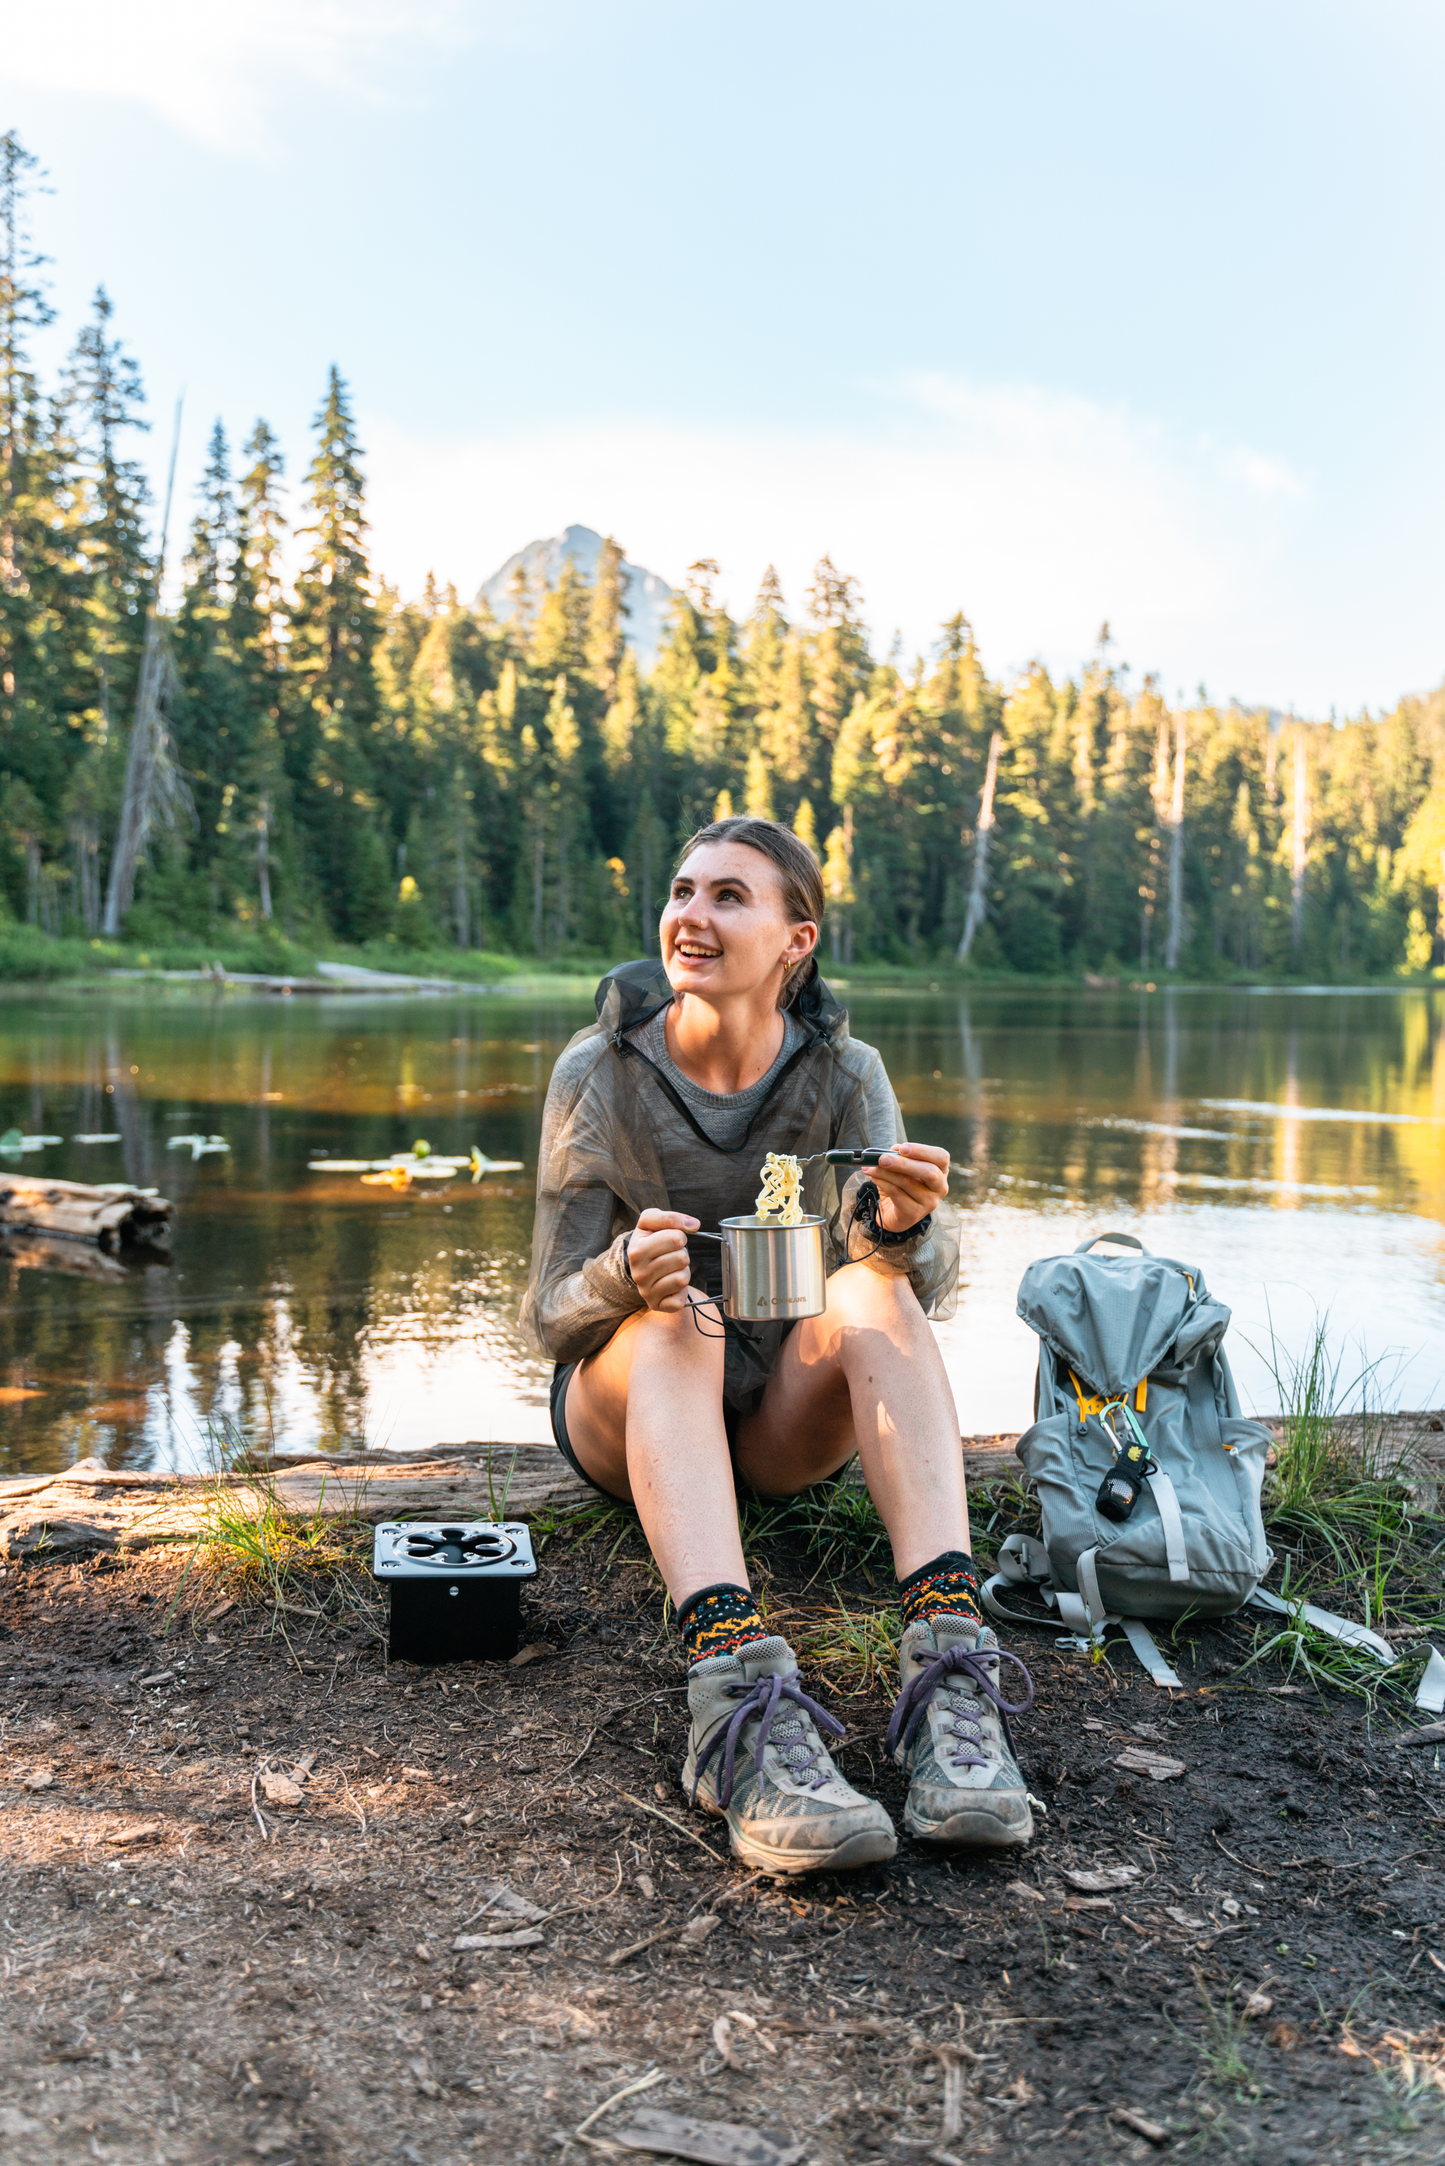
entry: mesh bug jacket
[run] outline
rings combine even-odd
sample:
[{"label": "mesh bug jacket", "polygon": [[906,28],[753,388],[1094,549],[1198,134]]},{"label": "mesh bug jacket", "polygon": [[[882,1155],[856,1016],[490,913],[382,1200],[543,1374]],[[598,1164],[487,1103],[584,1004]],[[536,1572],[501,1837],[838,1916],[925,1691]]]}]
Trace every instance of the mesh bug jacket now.
[{"label": "mesh bug jacket", "polygon": [[[768,1150],[806,1157],[830,1149],[906,1141],[902,1117],[875,1049],[851,1039],[846,1013],[817,976],[803,989],[792,1012],[806,1033],[758,1109],[744,1143],[730,1150],[717,1146],[630,1036],[673,999],[661,962],[651,959],[618,966],[597,987],[597,1021],[572,1038],[553,1070],[544,1113],[530,1279],[520,1321],[535,1343],[555,1361],[579,1360],[601,1348],[626,1316],[645,1305],[623,1269],[623,1246],[644,1208],[686,1210],[714,1230],[724,1216],[751,1214]],[[861,1173],[852,1173],[840,1193],[835,1170],[819,1162],[803,1169],[803,1209],[826,1219],[827,1269],[864,1258],[877,1270],[906,1273],[926,1313],[940,1319],[954,1312],[958,1275],[957,1213],[940,1205],[921,1237],[869,1256],[872,1242],[851,1211]],[[774,1368],[789,1324],[741,1325],[728,1320],[724,1397],[740,1411],[751,1411]],[[696,1243],[691,1251],[692,1281],[709,1295],[720,1291],[720,1259],[714,1244]],[[685,1169],[685,1196],[670,1195],[663,1161]],[[885,1117],[890,1133],[867,1133]]]}]

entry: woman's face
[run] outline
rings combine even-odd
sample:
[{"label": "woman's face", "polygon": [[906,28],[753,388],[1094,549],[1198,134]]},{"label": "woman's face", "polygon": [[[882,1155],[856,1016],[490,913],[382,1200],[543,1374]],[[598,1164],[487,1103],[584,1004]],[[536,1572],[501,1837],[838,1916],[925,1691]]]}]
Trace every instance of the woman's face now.
[{"label": "woman's face", "polygon": [[662,958],[673,990],[707,999],[744,995],[771,985],[774,999],[785,969],[800,963],[816,945],[819,927],[811,920],[790,924],[784,910],[781,872],[766,856],[742,843],[720,842],[697,846],[676,872],[659,927]]}]

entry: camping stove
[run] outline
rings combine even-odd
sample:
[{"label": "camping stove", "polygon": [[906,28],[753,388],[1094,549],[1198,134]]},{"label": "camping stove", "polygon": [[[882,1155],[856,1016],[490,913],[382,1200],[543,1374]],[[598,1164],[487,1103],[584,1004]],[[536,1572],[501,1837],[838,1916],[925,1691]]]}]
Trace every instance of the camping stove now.
[{"label": "camping stove", "polygon": [[535,1577],[536,1567],[528,1531],[523,1524],[486,1522],[454,1523],[381,1523],[375,1532],[373,1571],[379,1582],[391,1585],[389,1658],[422,1664],[509,1659],[517,1652],[521,1582]]}]

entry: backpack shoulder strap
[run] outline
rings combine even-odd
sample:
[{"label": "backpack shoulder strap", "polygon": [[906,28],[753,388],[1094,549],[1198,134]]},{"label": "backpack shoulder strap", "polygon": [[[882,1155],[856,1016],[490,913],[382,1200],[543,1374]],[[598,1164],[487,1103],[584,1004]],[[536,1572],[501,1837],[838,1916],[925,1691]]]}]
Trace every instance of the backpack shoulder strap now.
[{"label": "backpack shoulder strap", "polygon": [[1214,1385],[1214,1358],[1210,1357],[1196,1360],[1188,1371],[1187,1399],[1190,1416],[1195,1424],[1201,1441],[1223,1453],[1224,1446]]}]

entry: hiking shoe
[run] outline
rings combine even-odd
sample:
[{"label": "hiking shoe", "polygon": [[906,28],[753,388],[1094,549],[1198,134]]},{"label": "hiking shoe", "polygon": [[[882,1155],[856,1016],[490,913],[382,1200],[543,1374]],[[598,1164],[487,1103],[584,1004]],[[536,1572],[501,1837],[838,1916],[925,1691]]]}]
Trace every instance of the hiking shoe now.
[{"label": "hiking shoe", "polygon": [[692,1722],[681,1780],[689,1800],[728,1820],[731,1851],[752,1866],[780,1874],[849,1869],[893,1858],[897,1845],[893,1826],[882,1805],[857,1793],[835,1769],[822,1737],[843,1738],[844,1727],[801,1689],[795,1655],[782,1637],[768,1636],[746,1644],[736,1653],[706,1658],[690,1668],[688,1692]]},{"label": "hiking shoe", "polygon": [[[911,1778],[903,1818],[909,1832],[920,1839],[957,1846],[1006,1847],[1028,1843],[1034,1831],[1027,1790],[1015,1757],[1008,1718],[1033,1706],[1033,1684],[1021,1660],[1000,1650],[995,1633],[975,1620],[944,1615],[910,1625],[901,1642],[901,1689],[886,1736],[886,1748]],[[1002,1700],[998,1687],[1000,1663],[1007,1661],[1021,1670],[1028,1696],[1018,1705]]]}]

